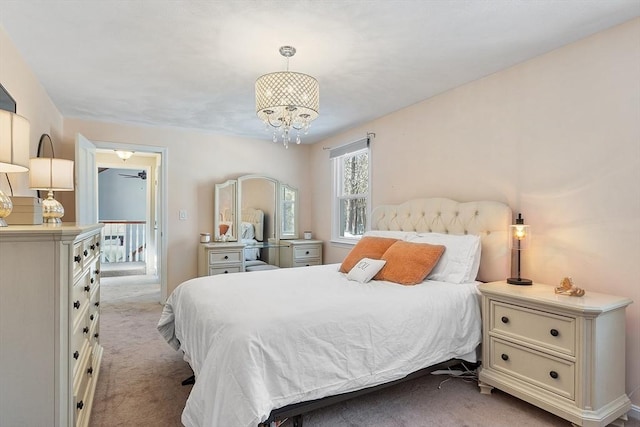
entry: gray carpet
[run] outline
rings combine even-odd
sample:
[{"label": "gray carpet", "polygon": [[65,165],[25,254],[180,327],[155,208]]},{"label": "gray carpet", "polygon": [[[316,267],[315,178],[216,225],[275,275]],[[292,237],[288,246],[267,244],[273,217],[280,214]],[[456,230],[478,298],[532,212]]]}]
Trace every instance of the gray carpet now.
[{"label": "gray carpet", "polygon": [[[170,348],[155,329],[161,312],[159,285],[154,277],[147,276],[103,278],[101,284],[101,341],[104,347],[103,361],[90,423],[91,427],[132,426],[181,426],[180,417],[191,386],[181,386],[181,381],[191,375],[191,371],[179,353]],[[303,420],[304,427],[488,427],[515,426],[521,427],[570,426],[568,422],[515,398],[496,390],[489,396],[480,394],[475,381],[467,382],[461,379],[429,375],[415,380],[306,414]],[[627,423],[627,427],[640,427],[640,421],[634,420]]]}]

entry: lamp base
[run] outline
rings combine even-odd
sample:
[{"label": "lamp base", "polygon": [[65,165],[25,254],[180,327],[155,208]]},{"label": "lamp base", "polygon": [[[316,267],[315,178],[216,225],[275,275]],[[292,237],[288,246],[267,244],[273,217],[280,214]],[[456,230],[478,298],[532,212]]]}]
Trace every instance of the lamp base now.
[{"label": "lamp base", "polygon": [[514,285],[528,286],[533,284],[532,280],[518,277],[519,278],[509,278],[507,279],[507,283]]},{"label": "lamp base", "polygon": [[64,215],[64,209],[61,203],[54,199],[52,191],[48,191],[48,198],[42,201],[43,216],[43,220],[45,224],[59,224],[63,221],[61,219]]},{"label": "lamp base", "polygon": [[12,201],[10,197],[5,194],[1,189],[0,191],[0,227],[6,227],[7,224],[4,218],[10,215],[12,211],[13,207]]}]

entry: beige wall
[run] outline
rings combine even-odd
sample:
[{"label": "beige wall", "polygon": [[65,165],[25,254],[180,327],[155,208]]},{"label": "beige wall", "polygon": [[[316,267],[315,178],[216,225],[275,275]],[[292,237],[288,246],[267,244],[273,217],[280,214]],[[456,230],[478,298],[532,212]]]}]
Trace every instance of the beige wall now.
[{"label": "beige wall", "polygon": [[[636,301],[627,310],[627,392],[640,387],[640,203],[640,18],[383,117],[313,146],[311,161],[314,190],[312,224],[317,237],[328,240],[330,236],[330,173],[328,155],[322,146],[335,146],[364,137],[366,131],[377,134],[372,143],[372,204],[397,203],[411,198],[441,196],[464,201],[490,199],[508,203],[516,213],[521,212],[534,233],[531,249],[524,254],[524,276],[539,282],[557,285],[564,276],[572,276],[577,285],[589,291],[625,295]],[[349,249],[328,244],[325,248],[325,262],[340,262]],[[635,405],[640,405],[639,390],[631,397]]]}]

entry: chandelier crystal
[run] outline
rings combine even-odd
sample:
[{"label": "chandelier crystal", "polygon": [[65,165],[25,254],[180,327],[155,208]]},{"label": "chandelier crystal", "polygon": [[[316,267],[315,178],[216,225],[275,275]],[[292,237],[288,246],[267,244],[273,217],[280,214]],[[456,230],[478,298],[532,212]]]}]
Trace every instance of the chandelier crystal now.
[{"label": "chandelier crystal", "polygon": [[286,149],[288,148],[293,132],[295,131],[295,142],[299,145],[301,141],[300,132],[307,134],[311,122],[319,116],[319,85],[315,78],[306,74],[288,71],[288,60],[297,52],[293,46],[284,46],[279,49],[282,56],[287,57],[287,71],[266,74],[258,78],[255,83],[256,101],[256,114],[264,123],[267,130],[273,127],[273,141],[278,142],[278,132]]}]

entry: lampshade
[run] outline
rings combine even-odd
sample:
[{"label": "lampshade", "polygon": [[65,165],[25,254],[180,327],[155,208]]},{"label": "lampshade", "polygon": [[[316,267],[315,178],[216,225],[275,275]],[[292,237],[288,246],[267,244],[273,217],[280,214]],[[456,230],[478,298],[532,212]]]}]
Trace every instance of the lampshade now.
[{"label": "lampshade", "polygon": [[[29,144],[29,134],[30,130],[28,120],[9,111],[4,110],[0,110],[0,173],[15,173],[28,171],[27,167],[16,163],[14,152],[16,146],[28,150]],[[10,215],[13,209],[13,205],[10,198],[0,189],[0,227],[5,227],[7,224],[4,218]]]},{"label": "lampshade", "polygon": [[510,248],[516,251],[517,259],[517,277],[512,277],[507,279],[507,283],[515,285],[532,285],[532,280],[523,278],[521,276],[521,251],[528,248],[531,238],[531,234],[529,225],[524,224],[524,219],[519,212],[514,224],[510,226],[510,233],[511,237],[510,242]]},{"label": "lampshade", "polygon": [[28,150],[29,145],[30,127],[27,119],[9,111],[4,110],[0,110],[0,172],[6,172],[11,173],[28,171],[26,165],[19,164],[14,152],[17,146]]},{"label": "lampshade", "polygon": [[70,160],[51,158],[32,158],[30,161],[30,188],[39,190],[62,191],[70,191],[74,189],[74,162]]},{"label": "lampshade", "polygon": [[53,196],[53,191],[69,191],[74,189],[74,162],[70,160],[50,158],[32,158],[30,161],[30,187],[33,189],[44,190],[48,191],[47,199],[43,200],[42,204],[43,212],[43,220],[45,224],[61,224],[61,219],[64,215],[64,208]]}]

